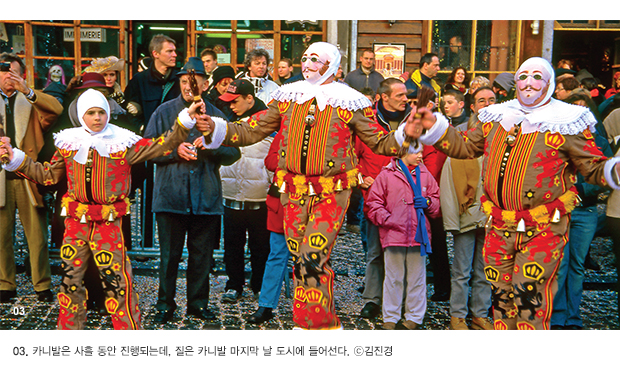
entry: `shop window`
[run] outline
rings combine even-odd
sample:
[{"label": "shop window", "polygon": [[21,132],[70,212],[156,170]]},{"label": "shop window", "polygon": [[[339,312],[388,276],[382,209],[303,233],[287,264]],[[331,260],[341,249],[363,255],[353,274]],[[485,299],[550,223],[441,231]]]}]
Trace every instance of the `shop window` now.
[{"label": "shop window", "polygon": [[209,34],[197,34],[196,51],[196,56],[200,56],[200,53],[206,48],[213,49],[217,55],[218,65],[231,65],[231,41],[230,36],[227,37],[223,34],[211,33]]},{"label": "shop window", "polygon": [[274,39],[272,34],[239,33],[237,36],[237,64],[243,64],[244,62],[246,53],[254,49],[261,48],[266,50],[269,54],[271,60],[273,61],[274,55]]},{"label": "shop window", "polygon": [[516,47],[519,43],[518,38],[518,31],[521,21],[511,20],[476,21],[453,21],[444,20],[432,22],[430,50],[438,54],[440,61],[441,73],[438,78],[446,78],[452,69],[460,65],[465,67],[470,74],[479,75],[484,72],[500,72],[516,70]]},{"label": "shop window", "polygon": [[[59,66],[61,68],[60,73],[61,73],[59,82],[62,83],[64,76],[64,85],[67,85],[74,76],[75,69],[73,60],[58,60],[50,58],[51,59],[34,59],[34,77],[35,81],[34,86],[37,89],[43,89],[52,81],[54,81],[50,74],[50,68]],[[54,72],[57,72],[57,68],[54,68]]]},{"label": "shop window", "polygon": [[[94,58],[112,56],[118,57],[119,45],[119,32],[117,29],[91,28],[96,32],[90,36],[87,42],[82,38],[81,48],[83,57],[89,57]],[[85,64],[90,66],[90,61]]]},{"label": "shop window", "polygon": [[33,32],[34,56],[50,56],[73,57],[75,56],[73,37],[74,28],[71,26],[64,27],[60,26],[34,25],[32,26]]},{"label": "shop window", "polygon": [[431,51],[438,55],[440,63],[441,70],[451,70],[456,67],[462,66],[470,70],[470,54],[472,21],[434,21],[432,33],[432,47]]},{"label": "shop window", "polygon": [[230,20],[196,20],[196,31],[232,31],[232,25]]},{"label": "shop window", "polygon": [[478,21],[476,32],[476,70],[491,71],[512,71],[516,70],[516,54],[518,21],[496,20],[494,21]]},{"label": "shop window", "polygon": [[242,31],[241,29],[246,29],[254,31],[258,31],[273,30],[274,28],[274,21],[270,20],[245,20],[243,21],[237,21],[237,25],[238,31]]},{"label": "shop window", "polygon": [[3,52],[22,54],[26,53],[25,52],[25,44],[24,29],[23,24],[18,24],[0,23],[0,53]]},{"label": "shop window", "polygon": [[323,21],[313,20],[286,20],[281,23],[281,29],[285,31],[322,31]]},{"label": "shop window", "polygon": [[314,35],[310,34],[304,35],[296,35],[282,35],[281,50],[281,58],[288,58],[292,60],[295,66],[300,66],[300,60],[304,52],[311,43],[322,41],[322,35]]},{"label": "shop window", "polygon": [[85,20],[80,22],[83,25],[92,25],[119,26],[119,21],[117,20]]}]

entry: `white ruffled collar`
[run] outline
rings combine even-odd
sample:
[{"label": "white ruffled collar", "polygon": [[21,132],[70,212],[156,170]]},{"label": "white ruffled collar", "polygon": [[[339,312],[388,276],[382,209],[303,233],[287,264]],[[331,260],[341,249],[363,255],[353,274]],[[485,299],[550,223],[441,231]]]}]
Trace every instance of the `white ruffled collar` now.
[{"label": "white ruffled collar", "polygon": [[526,134],[536,132],[546,132],[559,133],[565,135],[576,135],[588,128],[592,133],[596,132],[595,126],[597,121],[593,114],[586,107],[564,103],[564,102],[551,98],[549,103],[530,111],[523,107],[517,99],[489,106],[480,110],[478,117],[481,122],[499,122],[507,132],[516,124],[522,123],[521,130],[522,134]]},{"label": "white ruffled collar", "polygon": [[[66,129],[54,134],[54,144],[57,148],[72,151],[89,150],[84,146],[95,148],[100,155],[107,157],[109,154],[123,151],[132,146],[142,138],[131,131],[109,123],[104,131],[93,136],[80,127]],[[78,163],[84,164],[84,161],[76,155],[74,158]]]},{"label": "white ruffled collar", "polygon": [[306,81],[299,81],[283,85],[272,94],[273,99],[280,101],[290,101],[301,104],[315,98],[318,106],[321,111],[328,105],[335,108],[340,107],[352,111],[358,110],[372,106],[371,101],[362,94],[345,84],[337,82],[333,82],[325,85],[313,85]]}]

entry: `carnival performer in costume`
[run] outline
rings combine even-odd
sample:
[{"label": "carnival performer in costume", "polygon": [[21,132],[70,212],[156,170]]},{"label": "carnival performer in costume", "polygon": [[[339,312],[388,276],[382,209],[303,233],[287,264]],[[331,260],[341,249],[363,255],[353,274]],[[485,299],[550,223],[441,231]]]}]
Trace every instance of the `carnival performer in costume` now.
[{"label": "carnival performer in costume", "polygon": [[[60,252],[63,263],[63,278],[58,295],[60,307],[58,329],[83,329],[86,321],[86,292],[82,282],[88,259],[93,256],[99,269],[106,296],[105,306],[112,318],[114,329],[141,329],[140,314],[137,297],[132,285],[133,279],[130,261],[126,254],[121,229],[122,217],[130,213],[129,195],[131,183],[131,165],[159,156],[171,153],[187,136],[195,121],[196,111],[203,103],[198,103],[180,113],[178,122],[172,130],[156,139],[144,139],[129,131],[108,122],[110,110],[107,99],[98,91],[90,89],[78,97],[77,110],[81,127],[62,130],[54,136],[57,150],[50,163],[35,162],[20,149],[11,149],[8,137],[0,138],[0,154],[11,161],[3,167],[8,171],[12,171],[39,184],[47,185],[56,184],[65,174],[68,182],[68,191],[62,199],[62,215],[66,215],[64,239]],[[201,126],[196,128],[209,129]]]},{"label": "carnival performer in costume", "polygon": [[[284,138],[279,147],[280,160],[275,180],[278,185],[284,210],[284,231],[288,247],[293,257],[295,282],[293,320],[300,329],[336,329],[342,327],[335,312],[333,294],[334,273],[330,265],[330,254],[346,213],[352,188],[360,183],[356,156],[353,149],[355,135],[377,153],[396,156],[405,138],[405,124],[396,131],[388,133],[375,122],[370,102],[365,96],[344,84],[333,82],[342,57],[336,47],[323,41],[309,46],[302,57],[302,70],[305,80],[284,85],[274,92],[267,109],[254,115],[246,122],[226,123],[221,119],[214,118],[213,142],[206,147],[213,148],[223,143],[233,146],[243,146],[255,143],[279,130]],[[411,153],[417,149],[410,147]]]},{"label": "carnival performer in costume", "polygon": [[445,117],[419,109],[422,119],[410,119],[409,123],[426,128],[426,132],[420,139],[423,143],[432,145],[454,158],[476,158],[484,154],[482,207],[488,218],[484,249],[485,275],[493,287],[494,329],[549,329],[553,298],[557,288],[556,275],[568,236],[570,212],[580,203],[575,185],[577,170],[585,177],[588,183],[620,189],[618,177],[620,158],[606,159],[594,141],[596,119],[587,108],[568,104],[551,98],[554,91],[554,70],[546,60],[536,57],[525,61],[515,74],[517,99],[481,109],[477,126],[469,131],[462,133],[451,127]]}]

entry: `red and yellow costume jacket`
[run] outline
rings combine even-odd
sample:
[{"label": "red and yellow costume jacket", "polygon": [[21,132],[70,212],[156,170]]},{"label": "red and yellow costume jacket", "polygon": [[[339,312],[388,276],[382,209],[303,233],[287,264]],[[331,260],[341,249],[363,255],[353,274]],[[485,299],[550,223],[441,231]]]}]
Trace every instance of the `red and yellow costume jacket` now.
[{"label": "red and yellow costume jacket", "polygon": [[119,142],[110,147],[109,157],[103,157],[94,149],[90,149],[87,164],[80,164],[73,160],[79,147],[71,135],[77,131],[85,132],[79,128],[68,129],[57,133],[55,143],[57,150],[50,162],[38,163],[26,156],[15,172],[21,176],[42,185],[54,185],[65,175],[68,182],[68,190],[62,201],[63,213],[70,217],[95,221],[100,220],[112,220],[129,212],[129,201],[127,197],[131,187],[131,165],[159,156],[171,153],[187,136],[189,130],[180,124],[176,124],[173,129],[160,137],[152,139],[143,139],[129,131],[116,127]]},{"label": "red and yellow costume jacket", "polygon": [[[375,121],[370,102],[361,94],[340,83],[333,83],[321,86],[321,92],[313,98],[303,101],[304,90],[311,84],[301,81],[281,87],[275,94],[267,109],[252,116],[246,123],[228,123],[226,134],[223,143],[233,146],[243,146],[255,143],[276,131],[282,132],[283,141],[280,146],[280,159],[275,180],[280,188],[285,181],[287,193],[303,194],[308,192],[308,181],[312,184],[313,188],[317,194],[333,192],[339,179],[344,190],[358,184],[358,160],[354,150],[356,136],[376,153],[391,156],[397,155],[400,145],[395,136],[395,131],[388,132]],[[315,121],[309,125],[304,121],[310,115]],[[324,94],[326,106],[316,99]]]},{"label": "red and yellow costume jacket", "polygon": [[[577,114],[570,123],[561,124],[561,120],[549,122],[530,123],[530,130],[517,128],[507,130],[498,111],[488,112],[483,109],[479,117],[481,121],[470,131],[462,133],[447,125],[447,121],[439,114],[437,124],[421,139],[424,143],[433,143],[436,148],[451,157],[461,159],[476,158],[484,154],[483,171],[483,182],[485,195],[482,200],[485,213],[493,216],[494,227],[511,229],[523,219],[526,226],[544,226],[550,222],[557,208],[561,216],[571,211],[578,202],[577,192],[573,187],[576,182],[576,172],[580,171],[589,183],[603,186],[607,185],[613,164],[605,163],[607,159],[596,145],[592,134],[596,121],[587,109],[553,100],[550,110],[557,111],[563,109]],[[511,146],[507,140],[511,134],[515,134],[514,142]]]}]

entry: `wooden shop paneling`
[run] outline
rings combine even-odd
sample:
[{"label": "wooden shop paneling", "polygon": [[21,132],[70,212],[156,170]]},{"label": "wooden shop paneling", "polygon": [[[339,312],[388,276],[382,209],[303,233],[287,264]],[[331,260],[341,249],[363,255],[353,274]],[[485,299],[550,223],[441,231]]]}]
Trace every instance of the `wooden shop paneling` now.
[{"label": "wooden shop paneling", "polygon": [[396,21],[391,27],[389,21],[380,21],[376,20],[374,21],[358,21],[358,34],[368,33],[373,34],[379,33],[386,34],[401,34],[420,35],[422,32],[422,21]]}]

